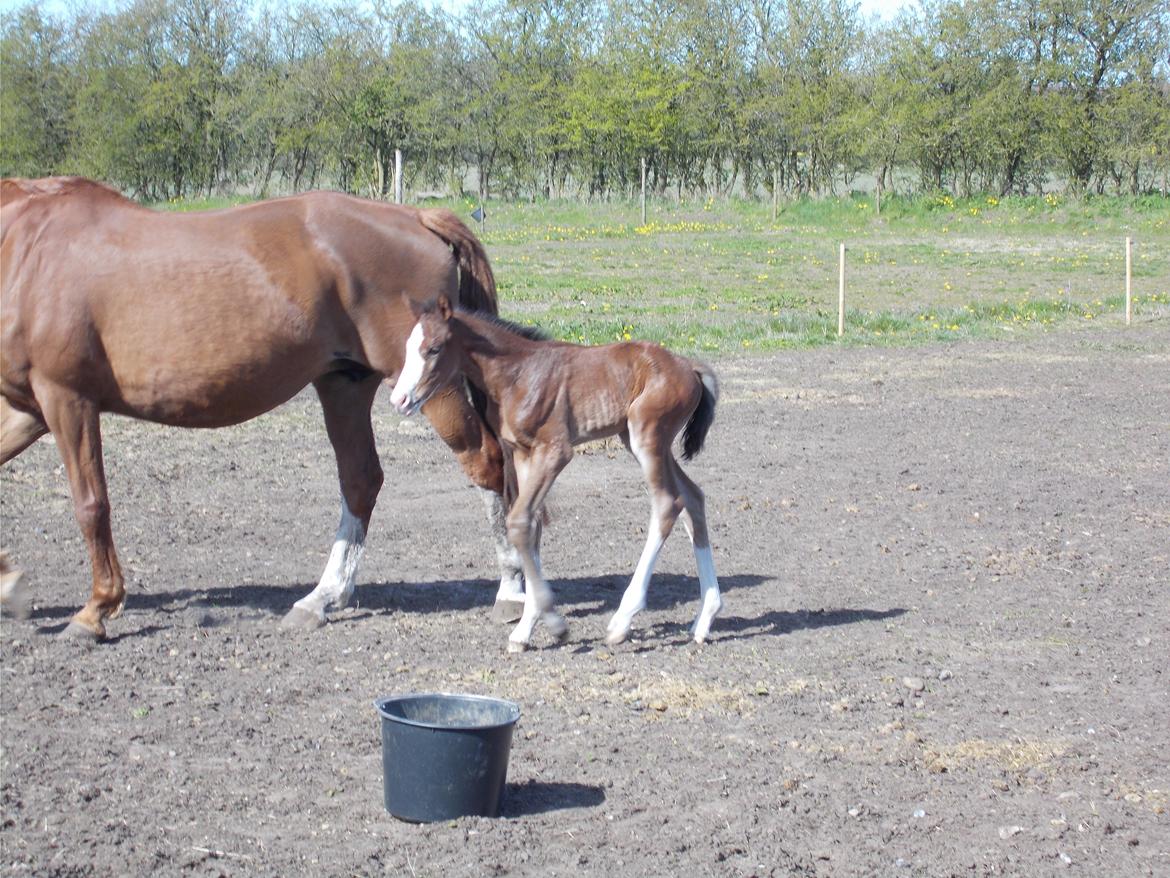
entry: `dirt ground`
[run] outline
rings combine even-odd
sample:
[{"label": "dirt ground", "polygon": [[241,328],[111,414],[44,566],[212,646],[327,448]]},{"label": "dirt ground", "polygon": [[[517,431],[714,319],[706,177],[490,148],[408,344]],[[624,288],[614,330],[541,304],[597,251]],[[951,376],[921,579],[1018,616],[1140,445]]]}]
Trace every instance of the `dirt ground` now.
[{"label": "dirt ground", "polygon": [[[907,349],[831,349],[716,361],[724,391],[706,452],[687,468],[706,491],[725,608],[704,648],[686,641],[698,594],[693,557],[681,528],[667,545],[633,641],[609,650],[602,636],[640,551],[649,510],[636,465],[619,449],[588,448],[559,479],[542,557],[571,625],[569,642],[556,647],[540,628],[532,652],[506,655],[507,628],[487,620],[495,588],[494,556],[479,498],[424,423],[398,419],[384,399],[375,412],[387,479],[365,555],[357,602],[318,632],[283,632],[278,618],[317,582],[336,527],[338,489],[320,415],[311,393],[239,429],[192,433],[107,418],[106,447],[117,540],[132,592],[124,618],[110,625],[111,641],[92,650],[55,636],[86,596],[89,569],[54,446],[44,439],[2,471],[3,540],[26,573],[36,603],[30,620],[0,622],[2,709],[0,874],[73,875],[1051,875],[1170,875],[1170,322],[1139,325]],[[502,816],[413,826],[383,812],[377,696],[435,689],[503,696],[521,704]]]}]

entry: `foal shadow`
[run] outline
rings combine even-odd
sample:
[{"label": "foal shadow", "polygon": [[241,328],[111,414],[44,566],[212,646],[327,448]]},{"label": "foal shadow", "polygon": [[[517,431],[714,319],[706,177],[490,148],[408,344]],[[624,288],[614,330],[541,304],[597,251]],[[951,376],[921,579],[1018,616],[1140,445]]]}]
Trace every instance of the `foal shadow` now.
[{"label": "foal shadow", "polygon": [[500,816],[511,818],[571,809],[596,807],[605,801],[605,794],[600,786],[569,782],[542,782],[530,780],[522,783],[506,783]]},{"label": "foal shadow", "polygon": [[[902,616],[908,611],[904,608],[897,607],[884,610],[843,608],[789,611],[770,610],[755,617],[731,616],[718,616],[707,639],[713,643],[738,640],[765,635],[786,635],[797,631],[891,619]],[[665,636],[681,633],[689,637],[688,626],[676,623],[658,623],[650,628],[656,633]]]}]

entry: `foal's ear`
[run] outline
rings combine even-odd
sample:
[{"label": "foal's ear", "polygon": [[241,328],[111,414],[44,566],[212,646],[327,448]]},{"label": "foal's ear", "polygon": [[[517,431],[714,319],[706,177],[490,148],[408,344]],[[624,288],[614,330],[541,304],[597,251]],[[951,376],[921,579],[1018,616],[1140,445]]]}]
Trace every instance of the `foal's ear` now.
[{"label": "foal's ear", "polygon": [[436,304],[438,313],[444,321],[450,320],[452,313],[452,306],[447,296],[443,294],[438,297]]}]

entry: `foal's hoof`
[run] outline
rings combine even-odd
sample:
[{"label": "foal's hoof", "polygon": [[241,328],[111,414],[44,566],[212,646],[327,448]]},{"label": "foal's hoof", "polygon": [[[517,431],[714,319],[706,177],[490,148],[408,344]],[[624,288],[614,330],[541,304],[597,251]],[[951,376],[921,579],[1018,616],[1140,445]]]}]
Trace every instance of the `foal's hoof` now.
[{"label": "foal's hoof", "polygon": [[524,642],[514,641],[509,640],[507,647],[507,652],[510,654],[517,654],[524,653],[528,648],[528,644]]},{"label": "foal's hoof", "polygon": [[523,600],[503,599],[497,599],[491,612],[491,620],[496,623],[515,623],[521,619],[525,605]]},{"label": "foal's hoof", "polygon": [[31,611],[31,600],[27,586],[22,581],[22,574],[18,571],[6,571],[3,575],[3,581],[0,587],[0,611],[4,616],[21,620],[29,618]]},{"label": "foal's hoof", "polygon": [[103,626],[96,630],[77,621],[71,621],[61,633],[61,637],[86,645],[94,645],[104,640],[106,634]]},{"label": "foal's hoof", "polygon": [[314,630],[321,627],[325,624],[324,618],[310,611],[300,607],[294,606],[281,620],[281,627],[288,629],[297,629]]},{"label": "foal's hoof", "polygon": [[616,646],[626,641],[629,635],[629,629],[608,631],[605,640],[609,646]]}]

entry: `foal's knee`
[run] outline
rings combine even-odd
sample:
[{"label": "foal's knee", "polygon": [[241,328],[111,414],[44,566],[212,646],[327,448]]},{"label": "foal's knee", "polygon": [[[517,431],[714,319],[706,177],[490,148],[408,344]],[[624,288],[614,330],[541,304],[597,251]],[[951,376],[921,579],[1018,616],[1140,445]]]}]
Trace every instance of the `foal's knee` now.
[{"label": "foal's knee", "polygon": [[508,515],[506,529],[509,542],[518,549],[527,548],[530,544],[533,532],[533,518],[526,510],[514,510]]}]

